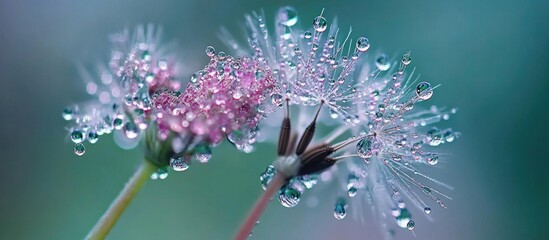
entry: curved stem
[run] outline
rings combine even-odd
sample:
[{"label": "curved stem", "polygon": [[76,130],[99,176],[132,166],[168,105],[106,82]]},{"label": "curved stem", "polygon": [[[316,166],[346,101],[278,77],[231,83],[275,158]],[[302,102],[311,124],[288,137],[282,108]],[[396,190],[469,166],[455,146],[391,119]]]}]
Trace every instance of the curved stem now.
[{"label": "curved stem", "polygon": [[249,236],[260,217],[263,212],[275,193],[286,183],[286,178],[279,174],[275,174],[272,179],[267,188],[255,204],[250,213],[240,228],[235,237],[235,240],[246,240]]},{"label": "curved stem", "polygon": [[146,160],[145,160],[125,185],[124,189],[120,192],[116,199],[113,201],[108,209],[85,238],[91,240],[104,239],[127,207],[146,181],[157,168],[153,164]]}]

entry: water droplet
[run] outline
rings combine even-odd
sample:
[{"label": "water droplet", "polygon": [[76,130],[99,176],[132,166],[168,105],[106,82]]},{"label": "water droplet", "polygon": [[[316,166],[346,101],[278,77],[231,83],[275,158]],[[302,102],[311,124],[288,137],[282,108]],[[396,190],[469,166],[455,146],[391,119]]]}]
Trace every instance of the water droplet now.
[{"label": "water droplet", "polygon": [[281,107],[283,106],[283,103],[284,99],[282,95],[278,94],[277,95],[276,93],[271,95],[271,100],[272,104],[276,106]]},{"label": "water droplet", "polygon": [[455,139],[455,133],[454,135],[452,131],[446,131],[444,134],[444,138],[446,142],[453,142]]},{"label": "water droplet", "polygon": [[137,137],[139,133],[139,129],[138,128],[135,124],[136,123],[131,122],[127,122],[124,127],[124,132],[127,138],[132,139],[136,138]]},{"label": "water droplet", "polygon": [[427,100],[432,97],[433,93],[430,83],[426,82],[422,82],[418,84],[416,88],[416,94],[419,99],[423,100]]},{"label": "water droplet", "polygon": [[324,32],[327,28],[327,22],[325,18],[321,16],[318,16],[314,18],[313,23],[313,28],[318,32]]},{"label": "water droplet", "polygon": [[426,207],[425,206],[424,211],[426,214],[430,214],[431,212],[431,208],[430,207]]},{"label": "water droplet", "polygon": [[427,134],[427,139],[430,146],[437,146],[443,143],[443,137],[442,135],[437,128],[433,128],[429,130]]},{"label": "water droplet", "polygon": [[406,53],[403,55],[401,60],[404,65],[409,65],[411,62],[412,61],[410,52],[409,52],[407,53]]},{"label": "water droplet", "polygon": [[201,144],[195,147],[195,157],[199,162],[204,163],[208,162],[211,159],[212,155],[211,149],[209,145],[207,144]]},{"label": "water droplet", "polygon": [[269,165],[264,172],[260,175],[260,179],[261,185],[264,190],[266,190],[268,185],[272,179],[272,177],[276,174],[276,170],[274,166],[273,165]]},{"label": "water droplet", "polygon": [[399,214],[396,218],[397,225],[401,227],[402,228],[407,228],[408,226],[408,224],[411,220],[411,213],[405,208],[401,209]]},{"label": "water droplet", "polygon": [[72,131],[70,136],[72,141],[75,143],[79,143],[83,142],[84,138],[84,135],[82,131],[77,129],[76,129]]},{"label": "water droplet", "polygon": [[308,31],[307,30],[304,34],[304,38],[306,39],[310,39],[312,37],[312,33]]},{"label": "water droplet", "polygon": [[90,131],[88,134],[88,138],[87,136],[88,142],[92,143],[92,144],[97,142],[98,140],[98,133],[94,132],[95,131]]},{"label": "water droplet", "polygon": [[426,157],[427,163],[431,165],[436,165],[438,162],[438,158],[439,158],[437,154],[431,153],[432,154],[427,154]]},{"label": "water droplet", "polygon": [[347,192],[348,192],[349,197],[353,197],[356,196],[356,195],[358,191],[358,189],[357,188],[353,186],[354,187],[350,187]]},{"label": "water droplet", "polygon": [[118,117],[114,119],[113,122],[113,127],[117,130],[118,130],[122,129],[123,125],[123,120],[120,118]]},{"label": "water droplet", "polygon": [[157,171],[152,174],[150,178],[153,180],[161,179],[166,179],[168,176],[168,172],[166,168],[159,168]]},{"label": "water droplet", "polygon": [[188,169],[189,167],[183,156],[175,156],[171,158],[169,164],[171,168],[175,171],[183,171]]},{"label": "water droplet", "polygon": [[298,179],[303,186],[305,186],[306,189],[311,189],[312,187],[318,183],[318,176],[316,175],[303,175],[305,176],[300,176],[295,178]]},{"label": "water droplet", "polygon": [[332,109],[329,110],[330,116],[332,119],[337,119],[338,117],[338,113]]},{"label": "water droplet", "polygon": [[373,154],[373,149],[372,151],[373,145],[372,139],[371,137],[367,137],[367,138],[362,139],[357,143],[356,148],[357,148],[356,151],[359,157],[366,159],[370,158]]},{"label": "water droplet", "polygon": [[407,229],[409,230],[413,230],[415,227],[415,222],[412,220],[410,220],[407,224]]},{"label": "water droplet", "polygon": [[278,197],[280,202],[282,206],[287,207],[287,208],[294,207],[299,203],[301,195],[301,192],[297,190],[297,189],[286,184],[279,190],[279,194]]},{"label": "water droplet", "polygon": [[240,91],[239,90],[235,90],[235,91],[232,96],[233,98],[237,100],[241,98],[243,95],[244,94]]},{"label": "water droplet", "polygon": [[205,51],[207,56],[211,58],[215,56],[215,48],[211,46],[208,46]]},{"label": "water droplet", "polygon": [[287,6],[282,8],[281,8],[278,13],[278,17],[281,24],[286,26],[289,27],[294,26],[298,21],[298,17],[297,12],[293,7]]},{"label": "water droplet", "polygon": [[290,27],[286,26],[282,27],[284,28],[282,33],[281,35],[282,39],[287,40],[291,38],[291,36],[292,32]]},{"label": "water droplet", "polygon": [[84,155],[85,151],[85,148],[84,144],[80,143],[76,143],[74,146],[74,152],[77,156],[81,156]]},{"label": "water droplet", "polygon": [[363,52],[367,51],[368,50],[370,46],[369,41],[366,37],[359,37],[356,43],[356,47],[358,51]]},{"label": "water droplet", "polygon": [[388,57],[386,55],[382,55],[377,58],[375,63],[377,67],[380,71],[387,71],[391,66],[391,62],[390,64]]},{"label": "water droplet", "polygon": [[68,121],[73,119],[74,115],[74,111],[70,108],[65,108],[63,111],[62,116],[64,119]]},{"label": "water droplet", "polygon": [[346,211],[347,205],[345,200],[343,199],[338,199],[335,205],[334,213],[334,217],[339,220],[344,219],[346,215]]}]

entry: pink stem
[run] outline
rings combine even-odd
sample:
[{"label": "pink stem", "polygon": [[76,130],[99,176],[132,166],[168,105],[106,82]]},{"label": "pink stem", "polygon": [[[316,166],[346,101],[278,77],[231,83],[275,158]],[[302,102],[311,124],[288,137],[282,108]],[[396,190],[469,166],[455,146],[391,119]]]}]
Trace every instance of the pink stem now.
[{"label": "pink stem", "polygon": [[236,236],[235,235],[235,240],[246,240],[249,236],[260,217],[263,212],[275,193],[282,187],[282,185],[286,183],[286,178],[279,174],[275,174],[269,184],[267,188],[255,204],[253,208],[248,216],[245,221],[240,228]]}]

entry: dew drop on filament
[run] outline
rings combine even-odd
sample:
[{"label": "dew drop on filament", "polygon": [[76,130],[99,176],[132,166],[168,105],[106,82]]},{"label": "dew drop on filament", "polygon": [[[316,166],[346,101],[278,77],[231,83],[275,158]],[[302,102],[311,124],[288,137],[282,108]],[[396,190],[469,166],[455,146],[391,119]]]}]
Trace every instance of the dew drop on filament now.
[{"label": "dew drop on filament", "polygon": [[430,83],[426,82],[422,82],[418,84],[416,88],[416,94],[419,99],[423,100],[427,100],[432,97],[433,93]]},{"label": "dew drop on filament", "polygon": [[260,180],[263,190],[266,190],[269,184],[276,172],[276,170],[274,166],[273,165],[269,165],[266,169],[260,176]]},{"label": "dew drop on filament", "polygon": [[184,171],[188,169],[189,167],[189,166],[183,157],[184,156],[175,156],[171,158],[169,163],[173,170],[176,171]]},{"label": "dew drop on filament", "polygon": [[279,193],[278,198],[282,206],[287,207],[287,208],[294,207],[299,203],[301,196],[301,192],[297,189],[293,187],[286,184],[279,191]]},{"label": "dew drop on filament", "polygon": [[138,136],[139,132],[139,130],[135,124],[136,123],[131,122],[127,122],[124,127],[124,132],[127,138],[132,139],[136,138]]},{"label": "dew drop on filament", "polygon": [[84,155],[85,151],[85,148],[84,144],[80,143],[76,143],[74,146],[74,152],[77,156],[81,156]]},{"label": "dew drop on filament", "polygon": [[195,149],[195,157],[199,162],[204,163],[208,162],[211,158],[212,154],[211,148],[206,144],[200,144],[202,145],[198,145]]},{"label": "dew drop on filament", "polygon": [[397,225],[401,227],[402,228],[408,228],[408,224],[411,220],[411,215],[409,211],[405,208],[402,208],[396,218]]},{"label": "dew drop on filament", "polygon": [[215,51],[214,47],[210,46],[208,46],[205,51],[207,56],[211,58],[211,57],[215,56]]},{"label": "dew drop on filament", "polygon": [[313,28],[318,32],[324,32],[327,28],[327,22],[325,18],[321,16],[318,16],[314,18],[313,23]]},{"label": "dew drop on filament", "polygon": [[386,55],[382,55],[377,58],[375,63],[377,68],[381,71],[386,71],[390,68],[391,64],[389,61],[387,56]]},{"label": "dew drop on filament", "polygon": [[356,148],[356,149],[358,156],[364,159],[368,159],[368,158],[372,157],[373,153],[372,146],[373,148],[373,145],[371,137],[367,137],[367,138],[362,139],[357,143]]},{"label": "dew drop on filament", "polygon": [[83,142],[84,138],[84,135],[82,131],[76,129],[72,131],[70,136],[72,141],[75,143],[79,143]]},{"label": "dew drop on filament", "polygon": [[92,143],[92,144],[97,142],[98,140],[98,134],[96,132],[92,131],[91,130],[88,134],[88,142]]},{"label": "dew drop on filament", "polygon": [[278,13],[278,16],[280,24],[285,25],[283,26],[291,27],[295,25],[298,21],[298,17],[297,12],[293,7],[287,6],[282,8],[281,8]]},{"label": "dew drop on filament", "polygon": [[413,230],[415,227],[415,222],[412,220],[410,220],[407,224],[407,226],[406,226],[408,230]]},{"label": "dew drop on filament", "polygon": [[339,220],[344,219],[346,215],[346,211],[347,205],[345,200],[343,199],[338,199],[335,205],[334,212],[334,217]]},{"label": "dew drop on filament", "polygon": [[281,107],[283,106],[283,102],[284,100],[282,95],[278,94],[274,93],[276,94],[272,94],[271,97],[272,104],[276,106]]},{"label": "dew drop on filament", "polygon": [[368,50],[370,46],[369,41],[366,37],[361,37],[357,40],[356,45],[357,51],[364,52]]}]

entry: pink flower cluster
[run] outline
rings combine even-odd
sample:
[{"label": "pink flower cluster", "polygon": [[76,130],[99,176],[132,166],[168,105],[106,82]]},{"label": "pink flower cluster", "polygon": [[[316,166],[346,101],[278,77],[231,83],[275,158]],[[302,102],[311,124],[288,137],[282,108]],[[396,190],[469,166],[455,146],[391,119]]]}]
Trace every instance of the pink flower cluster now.
[{"label": "pink flower cluster", "polygon": [[156,116],[160,130],[166,132],[172,131],[181,134],[190,134],[201,137],[210,144],[219,144],[227,134],[245,128],[253,128],[263,116],[262,112],[264,101],[275,91],[275,78],[271,70],[265,68],[256,60],[252,58],[234,58],[221,53],[217,55],[213,54],[213,48],[209,47],[207,52],[211,59],[205,68],[194,74],[189,84],[183,93],[168,91],[153,95],[153,105],[157,112]]}]

